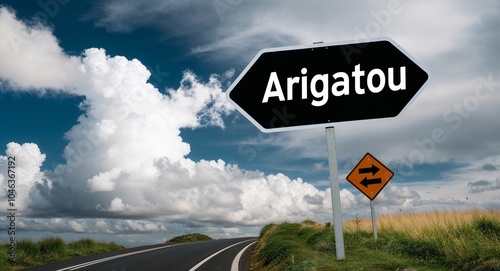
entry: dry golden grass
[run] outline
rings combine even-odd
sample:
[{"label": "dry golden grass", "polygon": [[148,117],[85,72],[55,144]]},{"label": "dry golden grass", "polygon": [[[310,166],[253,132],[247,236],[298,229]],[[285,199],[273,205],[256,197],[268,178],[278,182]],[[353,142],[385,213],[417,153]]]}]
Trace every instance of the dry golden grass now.
[{"label": "dry golden grass", "polygon": [[[377,218],[377,228],[379,235],[384,237],[395,236],[399,239],[413,240],[418,246],[427,248],[432,253],[441,254],[447,262],[470,262],[471,266],[464,264],[462,268],[473,270],[497,270],[496,267],[500,266],[500,238],[498,234],[498,225],[500,225],[500,210],[476,210],[439,211],[407,214],[387,215]],[[345,222],[344,227],[347,231],[360,231],[372,232],[371,219],[356,220]],[[478,260],[482,262],[476,269]],[[499,257],[492,257],[495,253]]]},{"label": "dry golden grass", "polygon": [[[346,251],[349,255],[349,261],[339,261],[329,260],[334,248],[333,228],[331,223],[321,224],[308,220],[298,223],[268,224],[262,231],[253,258],[253,270],[410,270],[442,270],[485,271],[500,270],[500,210],[458,210],[456,211],[440,211],[391,215],[384,215],[377,218],[378,238],[376,242],[371,235],[372,229],[371,219],[354,219],[343,223]],[[406,269],[410,266],[417,269]]]},{"label": "dry golden grass", "polygon": [[[472,210],[438,211],[431,212],[388,215],[377,217],[376,221],[378,231],[389,231],[403,232],[411,237],[417,238],[431,231],[437,230],[442,231],[447,231],[454,230],[465,225],[469,225],[472,221],[483,218],[495,220],[500,222],[500,210],[483,210],[476,209]],[[357,219],[346,221],[343,226],[346,231],[354,231],[359,230],[368,231],[372,231],[372,226],[371,219]]]}]

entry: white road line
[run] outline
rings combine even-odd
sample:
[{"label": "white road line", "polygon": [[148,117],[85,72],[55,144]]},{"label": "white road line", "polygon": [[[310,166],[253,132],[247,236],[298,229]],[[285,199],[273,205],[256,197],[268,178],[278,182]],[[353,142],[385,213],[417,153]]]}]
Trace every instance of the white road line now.
[{"label": "white road line", "polygon": [[248,240],[240,242],[239,242],[229,246],[225,248],[220,250],[206,258],[190,269],[188,270],[190,271],[194,271],[204,264],[206,262],[218,254],[232,247],[240,244],[243,243],[251,241],[252,240]]},{"label": "white road line", "polygon": [[240,259],[243,254],[246,250],[247,249],[252,245],[256,243],[258,241],[255,241],[251,243],[244,248],[237,254],[232,263],[231,270],[232,271],[239,271],[239,265]]},{"label": "white road line", "polygon": [[83,268],[89,266],[104,262],[119,258],[125,257],[133,255],[147,252],[162,249],[173,247],[179,245],[167,245],[169,246],[165,246],[149,249],[143,250],[127,253],[109,257],[92,261],[83,263],[76,265],[56,270],[57,271],[64,271],[75,270]]}]

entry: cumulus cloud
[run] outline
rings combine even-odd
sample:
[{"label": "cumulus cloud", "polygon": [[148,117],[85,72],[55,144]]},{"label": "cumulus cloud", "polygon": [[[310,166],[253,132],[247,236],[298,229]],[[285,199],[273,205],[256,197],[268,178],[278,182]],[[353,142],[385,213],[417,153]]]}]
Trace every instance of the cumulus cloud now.
[{"label": "cumulus cloud", "polygon": [[121,212],[125,211],[130,208],[124,204],[122,199],[117,197],[115,197],[110,203],[108,208],[104,211],[115,212]]},{"label": "cumulus cloud", "polygon": [[90,192],[111,191],[113,191],[116,185],[116,181],[118,181],[121,176],[121,169],[115,168],[108,172],[101,173],[88,180],[87,182],[90,188]]},{"label": "cumulus cloud", "polygon": [[0,43],[0,81],[15,87],[19,90],[34,89],[67,89],[73,86],[74,82],[79,81],[81,74],[79,70],[79,58],[74,56],[69,56],[59,47],[58,42],[52,33],[51,29],[38,22],[32,22],[28,25],[17,19],[14,12],[4,7],[0,7],[0,36],[2,36]]},{"label": "cumulus cloud", "polygon": [[37,176],[40,172],[40,168],[46,157],[46,155],[41,153],[40,149],[36,144],[30,143],[26,143],[21,145],[17,143],[12,142],[7,144],[7,148],[6,153],[7,157],[14,157],[16,164],[23,165],[17,172],[18,178],[22,179],[24,184],[31,185],[37,181],[39,177]]},{"label": "cumulus cloud", "polygon": [[[33,226],[24,225],[27,229],[82,232],[92,232],[84,217],[97,219],[98,230],[104,232],[140,232],[166,229],[163,225],[139,221],[160,220],[171,223],[188,221],[194,225],[260,225],[270,222],[319,217],[329,214],[331,209],[329,190],[321,191],[300,179],[292,179],[282,174],[267,175],[258,171],[248,171],[221,160],[206,160],[194,161],[186,157],[190,152],[190,145],[181,137],[181,129],[186,128],[194,129],[207,126],[224,127],[223,117],[234,110],[226,100],[218,75],[214,75],[202,82],[192,71],[185,71],[179,87],[167,89],[164,95],[147,81],[151,74],[139,60],[107,55],[104,49],[93,48],[85,50],[80,57],[66,56],[56,43],[50,44],[60,53],[49,55],[63,63],[73,65],[76,60],[80,79],[68,87],[64,84],[54,85],[37,82],[22,85],[22,77],[16,77],[0,71],[0,78],[8,78],[10,85],[22,87],[27,90],[43,93],[45,88],[61,88],[57,91],[83,96],[83,101],[80,106],[84,113],[75,120],[75,125],[63,135],[68,142],[63,153],[64,162],[51,171],[40,171],[45,157],[35,143],[18,144],[10,143],[7,147],[6,156],[0,156],[4,168],[7,155],[15,155],[18,160],[18,170],[26,173],[22,179],[25,207],[23,212],[26,216],[35,218]],[[24,24],[18,20],[7,10],[3,9],[3,17],[15,18],[13,24],[29,34],[39,27]],[[343,200],[347,205],[353,198],[349,191],[343,191]],[[63,69],[58,76],[73,75],[73,69]],[[48,29],[43,29],[51,41],[56,41]],[[29,69],[19,70],[20,75],[30,73]],[[109,225],[109,218],[117,219],[113,226]],[[22,50],[28,50],[36,44],[30,43]],[[223,77],[230,76],[234,71],[228,71]],[[1,199],[6,196],[2,190]],[[17,28],[9,29],[15,33]]]},{"label": "cumulus cloud", "polygon": [[[16,191],[17,195],[16,208],[21,211],[26,211],[33,200],[29,195],[29,190],[38,182],[43,178],[43,174],[40,169],[47,155],[41,153],[40,148],[35,144],[29,143],[20,144],[13,142],[7,144],[5,157],[0,155],[0,169],[2,173],[0,175],[0,185],[3,187],[7,187],[7,180],[12,179],[7,176],[8,171],[9,161],[14,162],[14,179],[16,182]],[[0,198],[7,200],[7,190],[3,188],[0,192]],[[7,159],[11,156],[11,160]]]},{"label": "cumulus cloud", "polygon": [[[124,216],[128,214],[148,216],[148,208],[163,208],[164,193],[178,194],[178,189],[204,184],[219,183],[228,176],[224,161],[205,161],[195,162],[184,157],[190,153],[190,146],[180,136],[180,128],[196,128],[206,126],[216,126],[223,127],[222,116],[230,113],[233,109],[226,101],[217,76],[210,77],[208,83],[200,82],[194,74],[187,70],[178,89],[167,89],[168,95],[163,95],[147,81],[151,73],[137,60],[129,60],[123,57],[110,57],[101,49],[87,49],[81,59],[81,69],[84,80],[82,84],[76,87],[76,91],[85,97],[81,107],[86,111],[78,119],[78,123],[65,134],[68,144],[64,150],[65,164],[61,164],[50,174],[46,174],[46,181],[37,183],[36,189],[33,193],[51,203],[53,209],[61,208],[68,212],[78,210],[90,213],[98,210],[103,217],[107,211]],[[218,204],[225,198],[221,196],[213,203]],[[175,204],[168,207],[176,210]],[[68,196],[59,198],[62,193]],[[85,193],[92,193],[91,198]]]}]

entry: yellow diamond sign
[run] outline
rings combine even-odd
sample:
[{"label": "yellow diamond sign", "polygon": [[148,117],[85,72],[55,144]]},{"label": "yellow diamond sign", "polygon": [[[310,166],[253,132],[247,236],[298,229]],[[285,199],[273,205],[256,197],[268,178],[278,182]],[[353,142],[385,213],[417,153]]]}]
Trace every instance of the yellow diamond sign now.
[{"label": "yellow diamond sign", "polygon": [[346,179],[371,200],[374,200],[379,193],[386,185],[394,175],[394,173],[369,153],[367,153],[356,166],[347,177]]}]

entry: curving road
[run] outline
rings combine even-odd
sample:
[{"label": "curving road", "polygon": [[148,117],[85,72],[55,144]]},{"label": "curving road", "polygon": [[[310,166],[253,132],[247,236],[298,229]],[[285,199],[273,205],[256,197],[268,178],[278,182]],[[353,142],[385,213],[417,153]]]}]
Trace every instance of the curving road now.
[{"label": "curving road", "polygon": [[26,269],[30,271],[68,271],[72,270],[85,271],[136,271],[134,270],[147,271],[169,270],[176,271],[249,271],[249,259],[251,251],[256,242],[256,238],[237,238],[235,239],[229,239],[190,243],[169,245],[164,245],[146,246],[79,258]]}]

